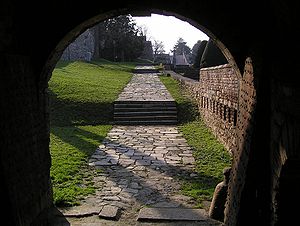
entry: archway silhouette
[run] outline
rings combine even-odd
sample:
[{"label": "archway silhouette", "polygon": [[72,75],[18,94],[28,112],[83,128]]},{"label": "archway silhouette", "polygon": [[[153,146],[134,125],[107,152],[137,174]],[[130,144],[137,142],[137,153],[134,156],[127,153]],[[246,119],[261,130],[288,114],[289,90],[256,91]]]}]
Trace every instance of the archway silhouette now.
[{"label": "archway silhouette", "polygon": [[[57,62],[60,58],[65,48],[73,41],[83,32],[87,29],[92,27],[100,22],[120,15],[119,11],[109,14],[109,16],[105,15],[99,15],[88,20],[87,20],[79,25],[67,34],[65,36],[57,45],[51,54],[45,66],[43,71],[44,75],[41,77],[46,77],[48,81],[51,77],[51,69],[53,69]],[[175,13],[167,12],[164,11],[159,13],[162,15],[174,16],[181,20],[187,21],[191,24],[205,33],[214,41],[216,45],[222,52],[226,58],[230,67],[232,67],[238,77],[238,80],[242,78],[241,74],[233,57],[229,50],[225,46],[218,38],[205,28],[194,21],[183,16],[181,16]],[[134,15],[138,12],[130,12],[129,13]],[[154,10],[156,13],[158,12]]]},{"label": "archway silhouette", "polygon": [[[93,17],[95,23],[101,20],[93,15],[101,15],[103,19],[132,12],[142,15],[149,15],[151,11],[156,13],[173,12],[198,23],[218,37],[230,51],[241,73],[245,74],[251,81],[254,74],[254,87],[257,92],[257,102],[253,119],[245,133],[252,132],[252,138],[246,136],[243,149],[247,155],[235,156],[235,169],[232,174],[235,178],[235,188],[229,197],[229,211],[226,215],[231,218],[228,224],[235,225],[246,225],[261,222],[267,224],[276,222],[276,212],[272,197],[276,197],[276,185],[279,180],[282,164],[281,154],[289,153],[288,158],[295,160],[299,159],[299,143],[297,137],[299,133],[299,119],[298,102],[299,92],[295,67],[297,60],[292,53],[299,48],[299,35],[295,33],[299,26],[297,13],[299,8],[296,2],[285,2],[277,0],[268,3],[252,2],[246,5],[239,2],[221,2],[217,3],[210,1],[172,1],[146,0],[142,2],[133,0],[125,0],[119,3],[109,2],[105,5],[97,1],[84,4],[73,4],[71,9],[68,1],[18,2],[3,0],[0,9],[4,19],[0,26],[3,35],[0,43],[1,51],[1,71],[4,78],[1,82],[1,113],[3,121],[1,156],[0,166],[4,184],[0,191],[4,193],[5,215],[11,216],[11,224],[27,225],[44,221],[41,216],[51,204],[51,188],[49,182],[50,157],[49,152],[49,116],[47,98],[47,83],[56,61],[66,45],[86,28],[92,25]],[[280,141],[284,136],[287,129],[288,142],[281,145]],[[92,22],[79,26],[79,30],[73,29],[88,20]],[[36,26],[36,20],[43,21],[42,26]],[[281,202],[284,207],[292,211],[291,207]],[[291,184],[291,180],[285,180],[287,187]],[[285,44],[277,48],[279,42]],[[232,196],[236,190],[237,197]],[[300,200],[296,195],[295,201]],[[245,162],[244,157],[249,160]],[[62,38],[67,34],[66,39]]]}]

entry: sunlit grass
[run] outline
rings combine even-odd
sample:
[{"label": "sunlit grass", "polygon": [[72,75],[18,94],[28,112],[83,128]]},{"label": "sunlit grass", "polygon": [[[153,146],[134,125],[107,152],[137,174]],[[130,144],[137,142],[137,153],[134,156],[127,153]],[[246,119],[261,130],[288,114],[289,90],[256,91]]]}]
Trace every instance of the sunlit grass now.
[{"label": "sunlit grass", "polygon": [[196,162],[196,170],[198,177],[192,180],[187,180],[182,177],[182,185],[181,189],[184,194],[192,197],[198,202],[197,207],[202,207],[202,201],[206,200],[209,201],[212,199],[213,193],[216,185],[223,180],[223,169],[231,165],[231,157],[228,151],[224,147],[216,138],[202,120],[198,110],[196,102],[188,95],[187,91],[180,86],[180,82],[171,77],[161,76],[160,78],[167,88],[177,103],[179,122],[179,129],[193,150],[193,155]]},{"label": "sunlit grass", "polygon": [[51,126],[50,143],[50,151],[52,159],[52,164],[50,172],[53,188],[53,195],[54,203],[58,206],[70,206],[79,204],[80,200],[86,196],[95,192],[94,185],[92,179],[98,173],[95,169],[88,166],[87,162],[89,157],[96,149],[111,128],[111,124],[113,112],[113,102],[129,81],[132,75],[130,72],[134,67],[134,63],[115,63],[104,60],[89,63],[76,61],[74,62],[66,61],[62,61],[57,64],[52,74],[52,78],[49,82],[50,104],[50,122]]},{"label": "sunlit grass", "polygon": [[59,62],[53,72],[49,85],[51,112],[51,125],[60,126],[75,125],[88,125],[105,124],[112,121],[113,101],[117,99],[118,95],[129,81],[132,75],[130,72],[133,68],[132,64],[126,65],[125,63],[119,64],[103,60],[103,64],[102,61],[89,63],[76,61],[74,62]]}]

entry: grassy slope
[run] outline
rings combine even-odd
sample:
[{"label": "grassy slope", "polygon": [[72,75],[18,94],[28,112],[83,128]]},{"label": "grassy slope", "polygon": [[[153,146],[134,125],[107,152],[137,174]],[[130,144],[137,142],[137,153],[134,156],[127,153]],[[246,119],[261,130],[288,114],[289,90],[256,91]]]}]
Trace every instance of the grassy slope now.
[{"label": "grassy slope", "polygon": [[51,175],[53,187],[54,201],[56,205],[77,205],[81,197],[94,192],[93,185],[91,181],[95,171],[88,169],[86,162],[89,156],[92,154],[111,128],[110,122],[112,118],[112,113],[113,109],[112,104],[124,87],[129,81],[131,77],[131,73],[129,73],[135,64],[121,63],[114,63],[102,60],[97,62],[88,63],[80,62],[59,62],[52,74],[52,77],[49,83],[51,114],[50,122],[51,126],[50,143],[50,148],[52,159]]},{"label": "grassy slope", "polygon": [[118,95],[122,90],[124,86],[130,79],[130,71],[133,66],[129,66],[125,64],[117,64],[106,61],[102,61],[98,62],[89,63],[79,62],[59,62],[53,72],[53,75],[49,83],[51,102],[51,125],[59,126],[70,125],[82,125],[86,124],[89,125],[105,123],[111,121],[113,108],[112,102],[116,99]]},{"label": "grassy slope", "polygon": [[224,167],[230,166],[231,162],[231,158],[224,146],[220,143],[202,121],[197,109],[197,104],[190,98],[185,90],[181,88],[179,82],[170,77],[161,76],[160,78],[167,88],[177,103],[179,123],[179,128],[189,144],[193,149],[193,154],[196,161],[196,170],[199,176],[199,177],[191,181],[183,181],[182,186],[182,190],[184,194],[191,196],[197,200],[200,207],[203,200],[211,200],[216,184],[223,180],[223,176],[222,172]]}]

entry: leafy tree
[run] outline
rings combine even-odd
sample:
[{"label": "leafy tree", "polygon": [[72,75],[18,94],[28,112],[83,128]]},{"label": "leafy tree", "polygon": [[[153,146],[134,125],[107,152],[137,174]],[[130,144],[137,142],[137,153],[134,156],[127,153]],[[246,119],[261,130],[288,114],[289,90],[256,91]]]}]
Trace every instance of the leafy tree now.
[{"label": "leafy tree", "polygon": [[173,51],[175,55],[182,55],[184,53],[186,55],[190,54],[191,52],[191,51],[190,47],[185,44],[188,43],[184,41],[183,38],[179,38],[176,43],[173,49]]},{"label": "leafy tree", "polygon": [[228,63],[227,59],[226,58],[223,54],[222,52],[214,42],[212,39],[209,39],[208,43],[207,43],[201,58],[200,67],[202,68],[207,67],[211,67],[220,65]]},{"label": "leafy tree", "polygon": [[191,53],[191,58],[190,56],[192,63],[194,63],[197,53],[199,47],[201,43],[201,40],[198,40],[194,45],[192,48]]},{"label": "leafy tree", "polygon": [[145,36],[141,36],[139,31],[136,27],[136,25],[130,15],[123,15],[104,21],[95,26],[98,30],[99,50],[99,56],[106,59],[114,61],[131,61],[136,58],[140,56],[144,48]]},{"label": "leafy tree", "polygon": [[[202,57],[204,51],[207,44],[207,42],[208,41],[204,40],[202,41],[201,41],[199,46],[198,47],[196,51],[195,49],[196,53],[196,54],[193,65],[194,68],[200,68],[201,57]],[[198,40],[197,44],[199,42]]]}]

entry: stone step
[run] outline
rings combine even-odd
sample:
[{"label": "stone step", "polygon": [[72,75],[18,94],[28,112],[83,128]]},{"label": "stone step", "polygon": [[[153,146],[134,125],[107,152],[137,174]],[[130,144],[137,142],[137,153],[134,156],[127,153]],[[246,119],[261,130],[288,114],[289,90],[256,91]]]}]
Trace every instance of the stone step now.
[{"label": "stone step", "polygon": [[158,111],[165,112],[177,112],[177,108],[175,107],[157,107],[141,108],[133,108],[135,107],[131,108],[130,107],[128,108],[114,108],[114,111],[117,112],[160,112]]},{"label": "stone step", "polygon": [[209,218],[206,213],[204,209],[181,208],[176,208],[172,207],[170,208],[166,207],[162,207],[162,208],[157,207],[155,208],[142,208],[139,213],[137,219],[139,221],[157,221],[161,220],[174,221],[207,221]]},{"label": "stone step", "polygon": [[166,100],[148,101],[147,100],[143,101],[139,101],[123,100],[117,100],[115,101],[114,102],[114,106],[127,106],[125,105],[132,106],[176,106],[176,102],[172,100]]},{"label": "stone step", "polygon": [[153,116],[166,115],[175,116],[177,115],[177,111],[163,111],[165,110],[157,111],[125,111],[120,111],[120,112],[115,110],[114,115],[115,117],[122,116]]},{"label": "stone step", "polygon": [[177,124],[177,113],[176,102],[172,100],[139,101],[123,100],[118,100],[114,102],[114,118],[115,124],[138,125],[144,125],[142,124],[151,125],[161,125],[159,124],[166,125],[164,124],[172,125]]},{"label": "stone step", "polygon": [[114,119],[116,121],[127,121],[131,120],[138,121],[144,121],[151,120],[149,121],[158,120],[177,120],[177,115],[157,115],[139,116],[134,115],[132,116],[115,116]]},{"label": "stone step", "polygon": [[140,74],[151,73],[159,73],[159,70],[155,68],[134,68],[132,72],[136,74]]},{"label": "stone step", "polygon": [[128,120],[126,121],[114,121],[114,124],[119,125],[175,125],[177,124],[177,120]]},{"label": "stone step", "polygon": [[119,109],[117,110],[124,109],[146,109],[155,110],[153,109],[162,110],[167,110],[171,108],[172,109],[176,108],[176,104],[115,104],[114,107],[114,109]]}]

